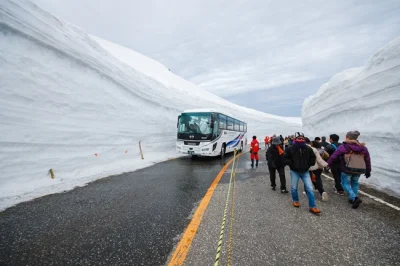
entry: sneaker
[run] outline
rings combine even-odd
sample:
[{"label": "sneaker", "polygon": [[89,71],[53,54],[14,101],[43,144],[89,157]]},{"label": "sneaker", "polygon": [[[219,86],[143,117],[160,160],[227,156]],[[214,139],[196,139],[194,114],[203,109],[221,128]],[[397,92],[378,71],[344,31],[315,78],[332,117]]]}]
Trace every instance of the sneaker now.
[{"label": "sneaker", "polygon": [[310,208],[309,211],[314,214],[320,214],[321,212],[318,208],[314,207],[315,208]]},{"label": "sneaker", "polygon": [[300,206],[299,202],[293,202],[293,206],[299,208],[297,207],[301,207]]},{"label": "sneaker", "polygon": [[285,194],[290,192],[285,189],[284,189],[280,191],[282,192],[280,193]]},{"label": "sneaker", "polygon": [[339,191],[335,190],[335,194],[337,194],[342,196],[346,195],[344,193],[344,191]]},{"label": "sneaker", "polygon": [[275,185],[274,187],[273,185],[272,190],[275,191],[276,189]]},{"label": "sneaker", "polygon": [[322,201],[326,202],[327,200],[328,202],[328,196],[327,192],[323,192],[322,195]]}]

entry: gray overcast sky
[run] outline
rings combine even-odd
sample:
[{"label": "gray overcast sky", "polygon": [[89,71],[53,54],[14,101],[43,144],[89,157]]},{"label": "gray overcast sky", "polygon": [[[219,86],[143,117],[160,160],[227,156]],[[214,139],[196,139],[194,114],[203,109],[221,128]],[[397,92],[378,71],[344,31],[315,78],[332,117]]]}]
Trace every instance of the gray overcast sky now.
[{"label": "gray overcast sky", "polygon": [[400,0],[361,0],[357,1],[345,0],[279,1],[265,0],[243,1],[225,0],[32,0],[39,6],[59,17],[77,25],[92,34],[128,47],[161,62],[175,73],[196,84],[212,92],[236,103],[270,113],[285,116],[300,116],[302,102],[307,96],[312,94],[333,75],[347,68],[364,65],[371,55],[395,37],[400,35]]}]

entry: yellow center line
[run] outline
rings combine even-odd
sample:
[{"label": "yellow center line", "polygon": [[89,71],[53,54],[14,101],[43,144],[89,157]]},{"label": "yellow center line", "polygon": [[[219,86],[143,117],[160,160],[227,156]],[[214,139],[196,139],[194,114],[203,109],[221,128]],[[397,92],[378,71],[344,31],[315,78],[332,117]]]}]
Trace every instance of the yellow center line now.
[{"label": "yellow center line", "polygon": [[205,210],[206,210],[216,188],[219,182],[229,165],[233,162],[234,158],[233,158],[227,163],[226,163],[214,180],[210,187],[201,201],[194,215],[184,233],[167,266],[172,266],[183,265],[194,238],[197,232],[199,226],[202,220]]}]

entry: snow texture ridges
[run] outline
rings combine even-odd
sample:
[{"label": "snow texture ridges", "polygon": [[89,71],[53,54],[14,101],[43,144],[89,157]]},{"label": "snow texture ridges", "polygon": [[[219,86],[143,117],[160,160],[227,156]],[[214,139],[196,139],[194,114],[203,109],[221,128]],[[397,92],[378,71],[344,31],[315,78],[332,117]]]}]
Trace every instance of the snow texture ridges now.
[{"label": "snow texture ridges", "polygon": [[[155,61],[126,48],[89,35],[79,28],[55,17],[26,0],[3,0],[0,5],[0,126],[1,130],[0,151],[0,210],[19,202],[47,194],[61,192],[99,178],[149,166],[157,162],[178,156],[175,151],[177,115],[187,108],[216,107],[229,111],[248,123],[249,134],[262,136],[275,133],[288,134],[299,130],[301,125],[300,118],[283,118],[267,114],[233,104],[195,86],[170,72],[166,67]],[[145,160],[141,160],[138,145],[141,140]],[[51,179],[49,169],[54,171],[55,179]]]},{"label": "snow texture ridges", "polygon": [[304,131],[310,136],[325,135],[329,138],[329,134],[335,133],[340,135],[342,142],[347,132],[351,130],[357,130],[361,131],[360,141],[365,142],[371,154],[372,162],[372,177],[368,179],[363,177],[361,181],[383,190],[391,191],[396,196],[400,196],[400,165],[397,160],[400,153],[400,69],[400,36],[385,46],[371,57],[366,66],[347,70],[334,76],[331,80],[321,87],[316,94],[306,99],[303,105],[302,118]]}]

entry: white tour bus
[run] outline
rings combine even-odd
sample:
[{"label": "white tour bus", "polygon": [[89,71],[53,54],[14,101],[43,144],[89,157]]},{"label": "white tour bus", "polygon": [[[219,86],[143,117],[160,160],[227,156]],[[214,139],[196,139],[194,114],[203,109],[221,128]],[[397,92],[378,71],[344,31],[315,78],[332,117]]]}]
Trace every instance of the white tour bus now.
[{"label": "white tour bus", "polygon": [[177,131],[177,152],[193,155],[204,156],[219,156],[224,157],[225,153],[233,152],[234,149],[241,150],[247,145],[246,132],[247,134],[247,123],[243,122],[224,112],[221,112],[214,109],[193,109],[184,111],[181,115],[178,116]]}]

